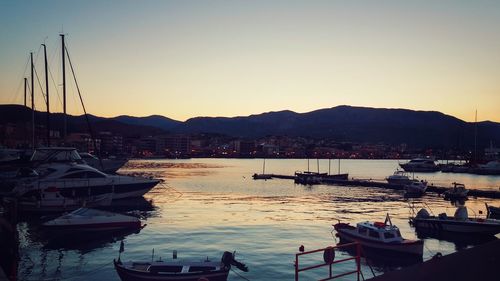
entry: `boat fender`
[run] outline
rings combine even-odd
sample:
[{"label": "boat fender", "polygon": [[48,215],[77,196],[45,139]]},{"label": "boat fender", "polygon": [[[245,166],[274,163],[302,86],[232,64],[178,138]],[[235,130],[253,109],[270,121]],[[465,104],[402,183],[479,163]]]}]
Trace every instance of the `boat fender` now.
[{"label": "boat fender", "polygon": [[330,247],[327,247],[324,251],[323,256],[324,262],[327,264],[332,264],[334,260],[335,256],[335,253],[334,248]]}]

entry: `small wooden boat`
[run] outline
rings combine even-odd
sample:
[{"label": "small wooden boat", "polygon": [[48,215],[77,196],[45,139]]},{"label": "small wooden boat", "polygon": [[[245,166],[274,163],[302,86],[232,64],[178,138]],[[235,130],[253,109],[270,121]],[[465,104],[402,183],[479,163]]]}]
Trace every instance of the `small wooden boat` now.
[{"label": "small wooden boat", "polygon": [[411,240],[402,238],[398,227],[392,224],[392,223],[388,214],[385,222],[368,222],[368,221],[357,223],[356,227],[348,224],[340,222],[334,225],[334,229],[337,231],[337,236],[341,238],[341,243],[346,242],[358,242],[363,246],[375,250],[410,255],[422,256],[423,252],[423,240]]},{"label": "small wooden boat", "polygon": [[72,212],[61,216],[57,218],[44,223],[43,227],[50,230],[65,230],[90,232],[113,231],[127,229],[141,229],[141,222],[138,218],[130,216],[95,209],[85,208],[80,208]]},{"label": "small wooden boat", "polygon": [[453,187],[448,190],[444,192],[444,197],[446,200],[450,200],[461,199],[467,198],[467,195],[469,191],[470,190],[466,189],[464,184],[454,182],[453,185]]},{"label": "small wooden boat", "polygon": [[443,232],[464,233],[479,235],[494,235],[500,232],[500,220],[479,218],[469,218],[467,210],[465,206],[458,206],[453,217],[448,217],[446,213],[442,213],[437,216],[431,216],[426,209],[422,209],[414,216],[410,218],[410,223],[415,226],[416,229],[425,229]]},{"label": "small wooden boat", "polygon": [[[219,281],[226,281],[232,265],[243,271],[247,272],[248,268],[244,264],[239,262],[234,259],[234,254],[229,252],[224,252],[221,261],[212,261],[208,260],[200,261],[180,261],[176,260],[165,262],[166,261],[144,262],[121,262],[119,257],[118,261],[114,260],[114,266],[119,276],[122,281],[198,281],[202,280]],[[121,253],[123,248],[121,245],[120,251]]]}]

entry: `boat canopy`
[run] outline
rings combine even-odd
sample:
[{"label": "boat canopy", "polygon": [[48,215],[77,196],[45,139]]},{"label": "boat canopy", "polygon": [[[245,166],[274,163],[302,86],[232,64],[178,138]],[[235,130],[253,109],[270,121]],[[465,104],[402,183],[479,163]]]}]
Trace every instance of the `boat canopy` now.
[{"label": "boat canopy", "polygon": [[75,148],[55,147],[48,148],[36,148],[31,158],[31,162],[78,162],[82,160],[80,156]]}]

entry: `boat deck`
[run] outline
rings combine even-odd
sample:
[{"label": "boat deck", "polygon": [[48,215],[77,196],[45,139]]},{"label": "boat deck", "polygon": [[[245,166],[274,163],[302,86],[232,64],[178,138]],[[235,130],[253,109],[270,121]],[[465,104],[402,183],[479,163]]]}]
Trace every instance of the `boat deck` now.
[{"label": "boat deck", "polygon": [[423,280],[430,281],[455,280],[453,281],[470,280],[496,280],[500,274],[500,270],[498,266],[500,263],[500,239],[495,241],[464,250],[448,255],[439,258],[435,258],[420,264],[394,271],[369,279],[371,281],[394,281],[398,280],[413,281],[418,281]]}]

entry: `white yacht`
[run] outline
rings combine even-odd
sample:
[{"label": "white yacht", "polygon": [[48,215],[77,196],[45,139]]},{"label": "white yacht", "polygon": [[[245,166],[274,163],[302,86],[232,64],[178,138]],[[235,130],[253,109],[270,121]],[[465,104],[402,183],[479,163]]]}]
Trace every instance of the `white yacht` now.
[{"label": "white yacht", "polygon": [[24,201],[31,202],[36,205],[39,205],[50,198],[64,200],[72,200],[93,197],[94,201],[98,199],[106,199],[111,198],[111,200],[142,196],[159,183],[161,180],[145,178],[106,174],[83,163],[75,148],[44,148],[42,149],[36,149],[31,160],[36,171],[39,175],[38,177],[33,177],[28,180],[19,181],[17,185],[13,188],[12,193],[20,197]]},{"label": "white yacht", "polygon": [[407,172],[435,172],[439,170],[440,170],[440,168],[436,163],[434,159],[430,158],[414,158],[416,159],[411,159],[408,163],[398,164]]},{"label": "white yacht", "polygon": [[410,184],[411,180],[406,172],[401,170],[396,170],[393,174],[393,175],[387,177],[386,179],[389,184],[400,185]]}]

